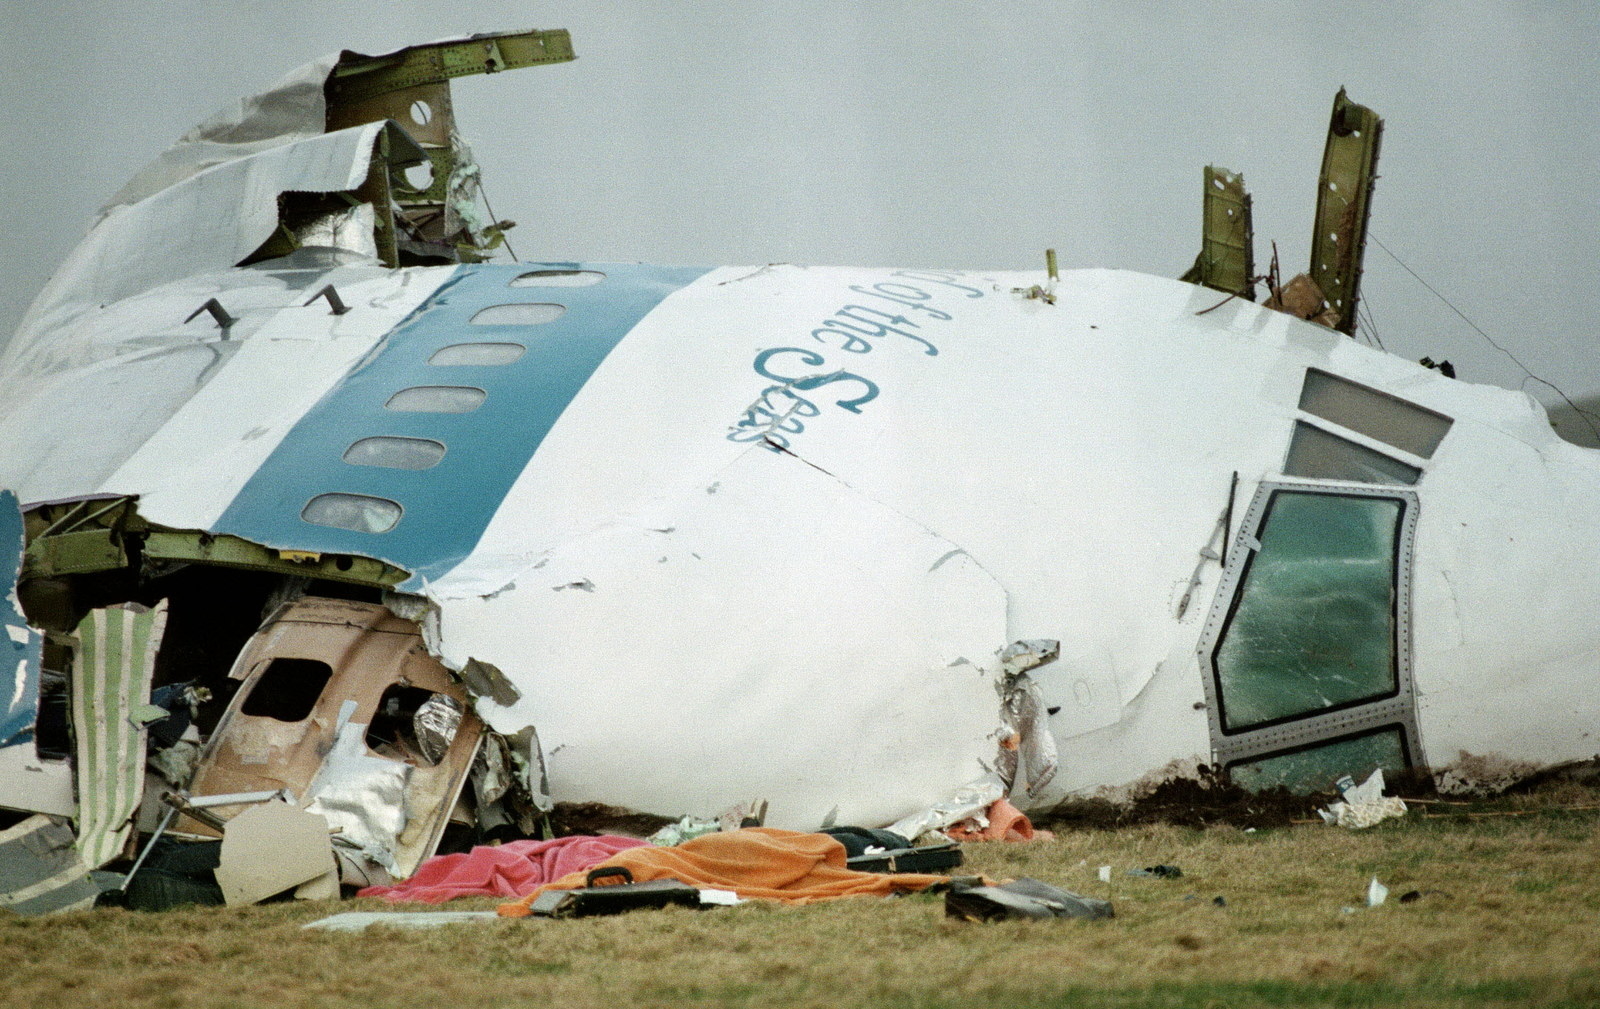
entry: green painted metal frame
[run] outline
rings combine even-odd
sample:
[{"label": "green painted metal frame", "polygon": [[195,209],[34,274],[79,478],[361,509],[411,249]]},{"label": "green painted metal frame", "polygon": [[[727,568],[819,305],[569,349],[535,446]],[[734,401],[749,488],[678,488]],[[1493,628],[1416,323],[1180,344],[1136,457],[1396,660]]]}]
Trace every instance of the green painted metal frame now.
[{"label": "green painted metal frame", "polygon": [[103,501],[89,501],[38,508],[26,516],[27,542],[21,580],[118,570],[127,567],[136,556],[148,561],[195,563],[274,573],[386,588],[399,584],[411,576],[408,571],[376,559],[353,555],[313,554],[278,550],[239,538],[191,530],[174,530],[153,526],[138,515],[134,498],[121,498]]},{"label": "green painted metal frame", "polygon": [[1354,334],[1365,243],[1383,123],[1373,110],[1350,101],[1342,87],[1335,97],[1319,181],[1317,205],[1313,235],[1310,275],[1337,316],[1333,328],[1347,334]]},{"label": "green painted metal frame", "polygon": [[1182,276],[1181,280],[1202,285],[1249,300],[1254,301],[1254,277],[1252,203],[1241,174],[1209,164],[1204,170],[1202,249],[1191,269]]},{"label": "green painted metal frame", "polygon": [[414,46],[386,56],[374,57],[345,54],[330,80],[331,97],[338,101],[354,101],[421,84],[438,83],[459,77],[575,60],[569,31],[555,30],[481,34],[472,38]]}]

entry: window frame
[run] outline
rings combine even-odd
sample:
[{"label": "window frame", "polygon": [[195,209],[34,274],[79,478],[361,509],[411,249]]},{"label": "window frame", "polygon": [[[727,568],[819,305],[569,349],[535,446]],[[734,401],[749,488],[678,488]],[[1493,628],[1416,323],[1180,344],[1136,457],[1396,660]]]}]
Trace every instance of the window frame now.
[{"label": "window frame", "polygon": [[[1422,752],[1416,723],[1411,636],[1413,561],[1419,502],[1417,492],[1409,487],[1279,477],[1261,481],[1228,548],[1223,573],[1197,647],[1214,759],[1223,766],[1361,734],[1392,723],[1401,725],[1404,751],[1414,760]],[[1241,599],[1241,591],[1254,556],[1261,549],[1260,533],[1275,495],[1286,492],[1338,497],[1363,497],[1396,500],[1401,503],[1394,548],[1394,635],[1395,691],[1375,699],[1358,701],[1234,730],[1224,729],[1217,654]]]}]

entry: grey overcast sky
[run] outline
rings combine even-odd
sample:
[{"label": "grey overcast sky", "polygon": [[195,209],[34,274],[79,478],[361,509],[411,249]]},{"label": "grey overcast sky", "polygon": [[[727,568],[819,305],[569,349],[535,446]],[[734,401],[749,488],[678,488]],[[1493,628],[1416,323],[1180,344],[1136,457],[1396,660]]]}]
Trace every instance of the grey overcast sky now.
[{"label": "grey overcast sky", "polygon": [[[1579,397],[1600,394],[1600,287],[1592,273],[1600,261],[1600,5],[1590,0],[1464,0],[1457,2],[1238,0],[1229,3],[788,1],[519,3],[502,0],[381,3],[16,0],[0,43],[6,157],[0,339],[8,337],[29,302],[111,192],[191,125],[305,60],[341,47],[374,53],[453,34],[534,27],[572,30],[578,61],[455,83],[458,118],[482,165],[495,211],[520,223],[511,238],[521,259],[635,260],[705,264],[806,263],[1040,269],[1046,246],[1059,248],[1063,267],[1113,266],[1177,277],[1198,251],[1202,165],[1213,162],[1243,173],[1254,196],[1258,264],[1264,267],[1276,239],[1287,274],[1305,269],[1317,171],[1332,97],[1341,85],[1387,119],[1371,233],[1536,373]],[[1407,357],[1451,358],[1462,378],[1520,388],[1525,374],[1371,243],[1362,292],[1385,346]]]}]

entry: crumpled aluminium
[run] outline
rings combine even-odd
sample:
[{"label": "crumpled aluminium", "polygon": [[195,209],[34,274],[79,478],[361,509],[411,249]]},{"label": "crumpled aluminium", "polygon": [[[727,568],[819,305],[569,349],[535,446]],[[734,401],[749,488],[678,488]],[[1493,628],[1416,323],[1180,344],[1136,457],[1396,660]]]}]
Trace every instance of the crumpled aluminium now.
[{"label": "crumpled aluminium", "polygon": [[959,788],[947,799],[884,828],[894,833],[916,840],[929,831],[935,831],[967,819],[976,819],[985,827],[988,822],[985,813],[989,806],[1007,794],[1009,784],[996,773],[991,773]]},{"label": "crumpled aluminium", "polygon": [[334,745],[307,791],[305,810],[322,815],[331,827],[340,828],[339,841],[344,846],[359,850],[364,857],[396,873],[395,854],[399,836],[406,826],[405,791],[411,770],[410,764],[370,754],[365,744],[366,725],[348,722],[355,709],[355,701],[346,701],[339,714]]},{"label": "crumpled aluminium", "polygon": [[1016,787],[1020,771],[1026,783],[1026,795],[1030,797],[1039,793],[1056,775],[1058,768],[1058,752],[1048,721],[1048,707],[1036,682],[1026,672],[1052,662],[1059,658],[1060,642],[1049,638],[1014,641],[999,652],[1002,678],[999,685],[1002,702],[1001,744],[996,760],[996,769],[1011,791]]},{"label": "crumpled aluminium", "polygon": [[1014,747],[1003,744],[997,759],[997,770],[1013,789],[1017,783],[1019,770],[1026,783],[1026,794],[1031,797],[1039,793],[1056,775],[1059,765],[1056,744],[1048,722],[1047,706],[1037,684],[1024,672],[1008,678],[1004,687],[1003,711],[1009,732],[1006,740],[1015,740]]},{"label": "crumpled aluminium", "polygon": [[421,705],[413,715],[413,731],[423,755],[431,765],[437,765],[448,751],[458,732],[463,713],[462,704],[450,696],[436,693]]}]

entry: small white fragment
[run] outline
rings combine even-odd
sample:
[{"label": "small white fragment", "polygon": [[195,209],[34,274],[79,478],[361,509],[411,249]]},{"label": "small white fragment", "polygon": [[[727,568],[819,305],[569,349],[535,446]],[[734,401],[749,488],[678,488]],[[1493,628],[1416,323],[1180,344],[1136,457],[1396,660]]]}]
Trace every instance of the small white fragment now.
[{"label": "small white fragment", "polygon": [[1381,883],[1374,874],[1370,881],[1367,896],[1367,907],[1375,907],[1384,903],[1389,893],[1388,887]]},{"label": "small white fragment", "polygon": [[743,899],[739,897],[735,891],[702,887],[699,891],[699,900],[702,905],[734,906],[743,903]]},{"label": "small white fragment", "polygon": [[1101,882],[1106,883],[1111,883],[1111,871],[1112,867],[1108,865],[1098,867],[1098,877]]}]

